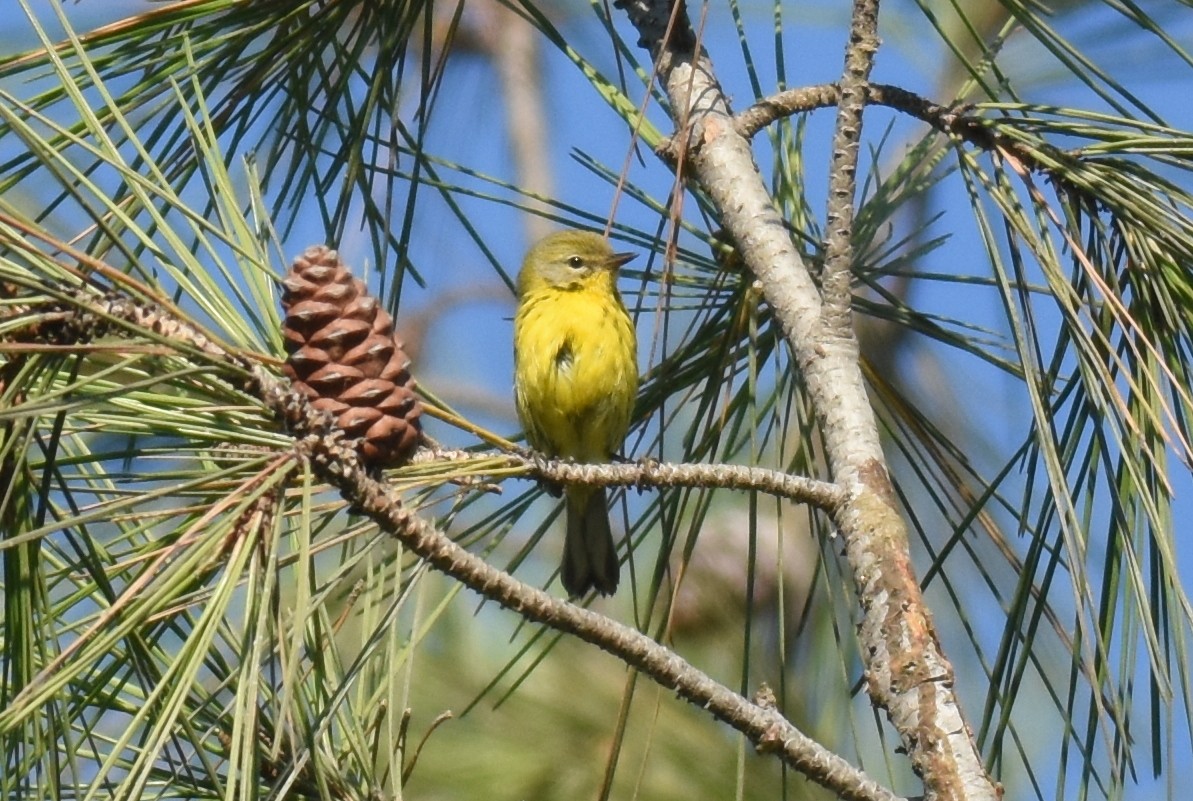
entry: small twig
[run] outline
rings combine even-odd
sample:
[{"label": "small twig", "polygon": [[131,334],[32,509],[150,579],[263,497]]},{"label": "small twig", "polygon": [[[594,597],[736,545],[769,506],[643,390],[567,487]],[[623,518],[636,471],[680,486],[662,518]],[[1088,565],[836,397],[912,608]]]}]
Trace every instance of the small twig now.
[{"label": "small twig", "polygon": [[[867,103],[897,110],[923,121],[938,131],[966,142],[987,151],[1004,150],[1011,152],[1033,171],[1042,170],[1039,160],[1020,142],[1001,135],[990,127],[990,121],[967,113],[973,106],[945,106],[903,88],[884,84],[869,84],[867,90]],[[769,125],[787,116],[835,106],[839,102],[840,90],[836,82],[787,90],[757,102],[734,117],[735,130],[744,137],[751,138]]]},{"label": "small twig", "polygon": [[[407,785],[423,749],[430,737],[440,725],[454,718],[451,710],[446,710],[438,715],[431,723],[402,770],[401,783],[403,787]],[[406,710],[403,719],[403,734],[408,723],[410,711]],[[407,750],[403,748],[403,754]]]},{"label": "small twig", "polygon": [[744,111],[735,116],[734,125],[739,134],[746,138],[751,138],[769,125],[783,118],[797,114],[835,106],[840,98],[839,88],[836,83],[818,85],[790,89],[756,102]]},{"label": "small twig", "polygon": [[852,320],[853,244],[857,168],[864,109],[867,102],[869,77],[878,48],[878,0],[855,0],[843,71],[838,86],[837,114],[829,170],[824,266],[822,280],[824,330],[827,335],[854,340]]}]

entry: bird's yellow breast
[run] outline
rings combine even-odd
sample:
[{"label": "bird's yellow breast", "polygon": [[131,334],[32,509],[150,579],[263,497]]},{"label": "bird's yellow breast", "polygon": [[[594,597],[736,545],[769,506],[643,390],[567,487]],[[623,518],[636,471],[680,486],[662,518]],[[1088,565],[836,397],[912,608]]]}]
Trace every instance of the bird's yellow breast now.
[{"label": "bird's yellow breast", "polygon": [[515,374],[517,410],[531,445],[547,454],[595,462],[606,462],[620,447],[628,430],[638,383],[635,328],[607,273],[578,288],[540,287],[522,297],[515,319]]}]

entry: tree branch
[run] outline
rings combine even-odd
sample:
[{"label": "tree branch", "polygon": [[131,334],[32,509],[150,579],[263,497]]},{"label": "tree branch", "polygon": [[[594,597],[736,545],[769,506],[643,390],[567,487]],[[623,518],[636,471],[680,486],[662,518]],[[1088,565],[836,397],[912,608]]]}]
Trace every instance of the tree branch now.
[{"label": "tree branch", "polygon": [[[686,11],[679,0],[618,0],[655,62],[656,73],[669,98],[679,140],[687,143],[687,168],[719,210],[721,224],[733,239],[747,268],[754,274],[795,357],[816,411],[834,481],[849,498],[834,518],[845,540],[846,554],[863,608],[859,636],[866,667],[867,689],[874,703],[886,710],[930,799],[997,799],[1000,794],[985,771],[972,734],[963,719],[953,689],[954,673],[942,652],[910,562],[906,527],[897,509],[876,424],[860,369],[856,338],[835,334],[824,318],[823,305],[807,265],[798,254],[754,161],[747,139],[740,134],[707,53],[697,50]],[[674,13],[675,31],[669,32],[665,21]]]},{"label": "tree branch", "polygon": [[[1043,167],[1035,153],[1021,141],[1006,136],[990,127],[991,121],[965,113],[966,107],[951,107],[942,105],[903,88],[884,84],[869,84],[866,89],[867,103],[892,108],[921,120],[940,132],[969,143],[987,151],[1004,150],[1011,153],[1031,170],[1054,172]],[[841,94],[838,84],[832,83],[787,90],[757,102],[735,117],[735,127],[742,136],[751,138],[767,126],[783,117],[837,105]]]},{"label": "tree branch", "polygon": [[845,493],[834,484],[802,476],[796,476],[770,469],[730,464],[670,463],[647,460],[623,464],[584,464],[562,460],[545,459],[533,453],[482,453],[460,450],[427,449],[414,455],[417,462],[491,460],[495,457],[526,469],[530,474],[552,482],[608,487],[613,486],[668,488],[672,487],[715,488],[760,492],[813,506],[834,515],[846,500]]},{"label": "tree branch", "polygon": [[[786,764],[845,799],[857,801],[898,801],[898,797],[796,728],[777,709],[751,701],[720,684],[669,649],[639,631],[526,584],[501,571],[456,544],[440,530],[405,507],[388,487],[367,475],[351,450],[346,451],[339,431],[305,437],[301,442],[302,451],[309,457],[316,473],[340,489],[357,511],[373,519],[384,530],[394,534],[404,546],[436,568],[484,596],[530,620],[584,640],[604,650],[747,736],[760,752],[774,753]],[[292,416],[306,401],[271,377],[274,384],[263,392],[266,402]]]},{"label": "tree branch", "polygon": [[858,155],[869,76],[878,47],[877,26],[878,0],[855,0],[843,72],[838,83],[837,117],[834,132],[829,170],[824,268],[821,285],[824,298],[823,323],[826,334],[850,339],[854,337],[851,309],[852,296],[854,211]]},{"label": "tree branch", "polygon": [[[503,572],[456,544],[442,531],[403,505],[399,494],[367,471],[357,456],[356,443],[335,427],[329,414],[313,409],[305,397],[243,354],[229,352],[201,332],[199,328],[156,307],[111,293],[100,295],[85,289],[67,289],[59,294],[70,298],[74,308],[55,308],[52,315],[30,315],[39,335],[63,344],[115,333],[147,334],[170,341],[183,352],[199,352],[222,366],[224,380],[255,398],[285,420],[298,437],[295,449],[310,462],[315,473],[339,490],[358,512],[370,518],[416,555],[473,590],[530,620],[575,636],[601,648],[747,736],[760,752],[775,754],[789,766],[848,801],[902,801],[896,795],[796,728],[772,704],[752,701],[722,685],[643,633],[582,607],[554,597]],[[665,466],[611,465],[606,477],[657,476],[668,481]],[[575,465],[544,462],[544,473],[601,480]],[[46,316],[53,317],[52,331],[43,326]]]}]

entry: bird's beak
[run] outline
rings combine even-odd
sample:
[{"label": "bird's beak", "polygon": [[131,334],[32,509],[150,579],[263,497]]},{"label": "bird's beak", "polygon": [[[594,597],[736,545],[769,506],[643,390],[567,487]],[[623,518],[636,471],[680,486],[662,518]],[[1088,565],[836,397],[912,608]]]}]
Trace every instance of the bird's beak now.
[{"label": "bird's beak", "polygon": [[622,253],[614,253],[609,259],[608,264],[611,269],[617,269],[636,257],[635,253],[624,252]]}]

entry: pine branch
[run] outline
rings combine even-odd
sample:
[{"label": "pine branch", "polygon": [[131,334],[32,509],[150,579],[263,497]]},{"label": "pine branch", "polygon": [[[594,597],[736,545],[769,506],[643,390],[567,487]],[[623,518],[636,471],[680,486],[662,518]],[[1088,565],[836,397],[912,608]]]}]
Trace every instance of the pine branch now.
[{"label": "pine branch", "polygon": [[[746,735],[761,752],[774,754],[791,767],[845,799],[853,801],[899,801],[899,797],[796,728],[762,694],[754,701],[728,689],[643,633],[519,581],[456,544],[448,535],[404,505],[400,494],[364,466],[356,452],[356,443],[335,426],[329,414],[312,408],[305,396],[246,356],[226,350],[192,324],[153,304],[140,302],[115,292],[100,293],[89,288],[63,290],[58,296],[67,299],[48,314],[31,314],[31,324],[39,337],[63,344],[114,335],[167,339],[182,351],[201,353],[224,370],[222,377],[236,388],[256,398],[283,419],[297,436],[296,450],[321,478],[337,488],[354,508],[400,540],[404,546],[437,569],[475,591],[530,620],[583,639],[609,653]],[[538,468],[546,475],[562,478],[582,476],[595,481],[646,480],[680,480],[685,472],[667,470],[665,466],[600,466],[590,474],[583,466],[543,462]],[[20,326],[6,326],[10,338],[20,339]],[[830,500],[837,493],[819,488]]]},{"label": "pine branch", "polygon": [[760,492],[813,506],[833,514],[845,501],[845,494],[834,484],[770,469],[732,464],[684,463],[661,462],[649,459],[627,464],[583,464],[570,461],[546,459],[534,453],[482,453],[458,450],[450,451],[430,448],[416,454],[416,462],[427,462],[484,460],[490,468],[512,465],[524,468],[528,474],[551,482],[605,487],[618,486],[645,488],[713,488]]}]

